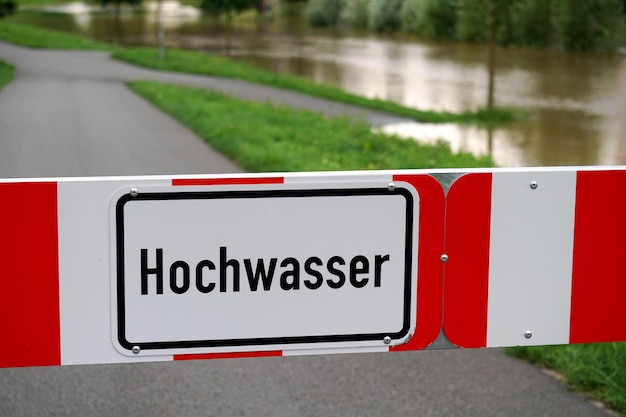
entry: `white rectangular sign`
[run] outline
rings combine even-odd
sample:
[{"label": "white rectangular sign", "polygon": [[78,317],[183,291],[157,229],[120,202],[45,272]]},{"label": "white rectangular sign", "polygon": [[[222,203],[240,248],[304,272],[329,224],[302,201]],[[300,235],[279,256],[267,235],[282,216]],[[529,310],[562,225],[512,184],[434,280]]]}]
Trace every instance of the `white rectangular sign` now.
[{"label": "white rectangular sign", "polygon": [[394,187],[352,182],[344,184],[299,186],[295,185],[229,186],[215,188],[187,187],[145,188],[132,193],[126,190],[113,198],[111,210],[112,240],[113,339],[119,352],[128,355],[148,355],[256,350],[358,347],[398,345],[407,341],[415,330],[415,301],[419,199],[414,187],[398,182]]}]

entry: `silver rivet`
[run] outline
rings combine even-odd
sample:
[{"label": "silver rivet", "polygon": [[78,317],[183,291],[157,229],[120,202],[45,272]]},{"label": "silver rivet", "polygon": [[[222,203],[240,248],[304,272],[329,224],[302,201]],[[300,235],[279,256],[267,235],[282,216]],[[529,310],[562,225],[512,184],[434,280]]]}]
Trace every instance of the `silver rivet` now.
[{"label": "silver rivet", "polygon": [[538,185],[537,181],[531,181],[529,185],[532,190],[537,189]]},{"label": "silver rivet", "polygon": [[532,332],[529,330],[528,330],[524,332],[524,337],[528,339],[530,339],[532,336]]},{"label": "silver rivet", "polygon": [[132,349],[132,353],[135,354],[139,354],[141,350],[139,346],[133,346]]},{"label": "silver rivet", "polygon": [[446,263],[447,262],[449,258],[447,254],[442,254],[440,258],[440,260],[442,263]]},{"label": "silver rivet", "polygon": [[391,337],[387,336],[385,336],[383,340],[384,343],[386,344],[390,344],[391,342]]},{"label": "silver rivet", "polygon": [[395,189],[395,184],[392,182],[387,185],[388,190],[390,191],[394,191]]},{"label": "silver rivet", "polygon": [[130,196],[132,197],[136,197],[138,194],[139,193],[137,188],[131,188],[130,192]]}]

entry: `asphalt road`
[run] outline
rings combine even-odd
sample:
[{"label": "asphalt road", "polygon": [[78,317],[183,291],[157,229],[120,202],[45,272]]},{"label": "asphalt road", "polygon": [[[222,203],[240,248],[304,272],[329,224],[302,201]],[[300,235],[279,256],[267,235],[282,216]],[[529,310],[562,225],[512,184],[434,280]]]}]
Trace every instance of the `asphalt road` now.
[{"label": "asphalt road", "polygon": [[[436,350],[419,352],[202,361],[167,363],[0,369],[0,416],[257,416],[494,416],[607,417],[607,413],[577,395],[568,392],[561,382],[532,366],[504,355],[500,349],[482,350]],[[0,93],[0,178],[71,176],[238,172],[240,168],[215,152],[179,124],[127,90],[122,81],[135,78],[152,79],[216,89],[250,99],[275,101],[332,113],[365,115],[373,125],[399,120],[395,117],[240,82],[153,72],[111,61],[105,52],[32,51],[0,42],[0,58],[17,66],[16,79]]]}]

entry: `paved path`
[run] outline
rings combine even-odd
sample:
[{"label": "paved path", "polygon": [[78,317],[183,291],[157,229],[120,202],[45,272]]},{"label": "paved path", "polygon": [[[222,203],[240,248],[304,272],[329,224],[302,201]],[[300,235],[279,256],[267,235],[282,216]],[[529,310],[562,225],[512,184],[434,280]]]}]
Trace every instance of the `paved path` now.
[{"label": "paved path", "polygon": [[[241,416],[447,416],[482,417],[495,416],[606,417],[606,413],[565,389],[561,383],[526,363],[506,357],[500,350],[456,350],[377,354],[227,360],[194,362],[11,369],[0,369],[0,416]],[[237,96],[266,101],[270,99],[295,106],[351,115],[362,114],[375,124],[398,121],[395,117],[236,81],[153,72],[108,60],[107,53],[91,52],[33,51],[0,42],[0,58],[17,66],[16,80],[0,93],[0,177],[72,176],[235,172],[241,169],[210,149],[186,129],[128,91],[122,81],[135,78],[152,79],[217,89]]]},{"label": "paved path", "polygon": [[238,169],[218,155],[214,154],[188,132],[137,97],[122,85],[125,80],[146,79],[214,89],[238,97],[265,102],[270,101],[327,113],[364,117],[374,125],[378,125],[407,120],[393,116],[285,91],[234,80],[153,71],[111,60],[107,52],[86,52],[25,49],[0,41],[0,58],[17,66],[15,82],[3,91],[0,101],[0,125],[2,129],[3,148],[0,154],[0,177],[33,176],[74,176],[232,172]]}]

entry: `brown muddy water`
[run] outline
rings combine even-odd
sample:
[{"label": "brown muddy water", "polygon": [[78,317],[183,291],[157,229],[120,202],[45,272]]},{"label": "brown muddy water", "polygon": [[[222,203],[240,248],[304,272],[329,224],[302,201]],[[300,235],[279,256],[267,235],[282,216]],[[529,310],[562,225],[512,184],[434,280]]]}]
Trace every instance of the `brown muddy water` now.
[{"label": "brown muddy water", "polygon": [[[258,18],[252,15],[236,20],[230,32],[224,23],[203,15],[194,8],[167,1],[162,4],[166,46],[197,49],[215,53],[229,52],[232,57],[281,73],[300,75],[321,83],[335,85],[356,94],[379,98],[422,109],[460,111],[485,106],[487,93],[487,47],[480,45],[428,43],[399,37],[380,36],[343,29],[322,30],[310,28],[303,20],[300,9],[273,11],[270,17]],[[496,105],[519,107],[530,111],[529,119],[490,130],[452,124],[438,125],[411,123],[383,126],[382,131],[427,141],[444,139],[456,150],[460,149],[478,153],[491,153],[498,164],[510,166],[599,165],[626,165],[626,54],[571,53],[555,50],[537,50],[514,48],[497,48]],[[112,11],[79,3],[47,9],[57,13],[25,13],[19,19],[50,27],[81,33],[101,40],[130,45],[157,45],[157,3],[145,3],[143,10],[123,9],[117,21]]]}]

